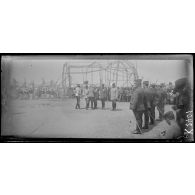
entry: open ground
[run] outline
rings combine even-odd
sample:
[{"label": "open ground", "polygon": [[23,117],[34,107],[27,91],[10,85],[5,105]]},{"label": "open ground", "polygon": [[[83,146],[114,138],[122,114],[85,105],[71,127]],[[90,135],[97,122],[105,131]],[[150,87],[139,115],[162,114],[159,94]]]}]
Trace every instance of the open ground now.
[{"label": "open ground", "polygon": [[[10,109],[2,128],[2,135],[10,135],[27,137],[44,138],[123,138],[127,139],[140,138],[148,138],[149,132],[138,135],[132,133],[136,126],[135,118],[133,112],[129,108],[129,103],[125,102],[117,102],[117,110],[112,112],[111,107],[111,102],[107,101],[106,103],[106,107],[103,111],[101,108],[101,103],[102,102],[98,101],[98,109],[94,110],[90,109],[86,110],[85,107],[85,103],[84,99],[81,99],[81,109],[75,109],[76,100],[74,99],[56,100],[41,99],[37,100],[12,100],[10,103]],[[170,106],[166,104],[165,111],[170,110]],[[156,110],[156,118],[158,118],[158,113]],[[152,129],[151,125],[149,129]],[[152,139],[152,135],[149,135],[150,136]]]}]

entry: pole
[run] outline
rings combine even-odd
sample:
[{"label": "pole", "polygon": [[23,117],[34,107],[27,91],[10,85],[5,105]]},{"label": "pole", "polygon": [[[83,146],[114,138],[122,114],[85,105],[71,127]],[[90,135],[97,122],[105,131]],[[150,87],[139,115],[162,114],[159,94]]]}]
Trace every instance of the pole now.
[{"label": "pole", "polygon": [[63,64],[62,78],[62,82],[63,92],[63,96],[65,96],[65,64]]},{"label": "pole", "polygon": [[93,85],[93,68],[91,66],[91,82]]},{"label": "pole", "polygon": [[119,61],[117,64],[116,77],[116,85],[117,87],[118,79],[118,73],[119,65]]},{"label": "pole", "polygon": [[68,76],[69,88],[71,88],[71,82],[70,69],[70,65],[68,68]]}]

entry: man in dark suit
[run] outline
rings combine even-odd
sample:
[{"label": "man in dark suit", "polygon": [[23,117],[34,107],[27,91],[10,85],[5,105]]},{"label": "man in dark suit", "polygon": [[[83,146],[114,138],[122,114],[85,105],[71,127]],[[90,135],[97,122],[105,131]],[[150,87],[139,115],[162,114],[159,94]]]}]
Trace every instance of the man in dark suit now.
[{"label": "man in dark suit", "polygon": [[159,112],[159,119],[156,120],[162,121],[163,118],[165,105],[167,96],[166,91],[164,89],[165,86],[164,83],[161,83],[157,91],[158,99],[157,108]]},{"label": "man in dark suit", "polygon": [[150,125],[154,125],[155,121],[155,109],[158,102],[158,97],[157,93],[156,84],[152,83],[150,86],[150,91],[152,95],[151,106],[151,113],[150,111],[151,115],[149,113],[150,117],[149,115],[150,121]]},{"label": "man in dark suit", "polygon": [[91,109],[94,109],[94,88],[95,87],[91,86],[89,88],[88,98],[89,96],[89,102],[91,105]]},{"label": "man in dark suit", "polygon": [[176,112],[176,114],[177,122],[180,127],[183,131],[189,127],[187,126],[186,126],[188,119],[187,114],[190,110],[191,113],[193,109],[192,105],[193,106],[192,100],[193,98],[193,93],[191,89],[190,83],[188,79],[189,78],[182,78],[175,81],[175,86],[174,93],[178,93],[177,100],[176,99],[176,104],[173,108]]},{"label": "man in dark suit", "polygon": [[94,94],[94,109],[97,109],[97,101],[99,98],[99,89],[96,87],[95,87],[93,92]]},{"label": "man in dark suit", "polygon": [[107,95],[107,91],[105,87],[104,88],[104,84],[102,84],[102,85],[99,92],[100,94],[100,98],[102,105],[102,109],[106,108],[105,107],[105,103]]},{"label": "man in dark suit", "polygon": [[144,81],[143,84],[145,99],[145,107],[144,116],[145,124],[143,128],[144,129],[148,129],[149,119],[149,115],[150,117],[152,116],[151,113],[151,108],[153,104],[153,95],[151,89],[149,87],[149,81]]},{"label": "man in dark suit", "polygon": [[144,113],[145,109],[146,111],[145,105],[145,101],[144,90],[141,86],[142,79],[141,81],[141,79],[137,79],[135,82],[135,90],[132,96],[130,103],[130,109],[132,109],[134,114],[135,114],[136,122],[136,129],[133,133],[137,134],[141,134],[142,132],[142,117]]}]

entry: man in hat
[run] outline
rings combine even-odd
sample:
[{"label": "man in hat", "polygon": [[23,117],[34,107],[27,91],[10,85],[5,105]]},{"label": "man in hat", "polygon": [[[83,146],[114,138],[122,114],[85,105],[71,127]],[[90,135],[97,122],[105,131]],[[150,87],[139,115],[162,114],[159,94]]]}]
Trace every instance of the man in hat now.
[{"label": "man in hat", "polygon": [[116,110],[116,103],[118,96],[118,91],[116,87],[115,83],[113,83],[112,86],[110,93],[110,97],[112,102],[112,109],[113,111]]},{"label": "man in hat", "polygon": [[143,128],[144,129],[148,129],[149,119],[149,115],[151,118],[151,108],[153,104],[153,95],[151,89],[149,87],[149,81],[143,81],[143,85],[145,98],[145,105],[144,118],[145,124]]},{"label": "man in hat", "polygon": [[149,116],[150,120],[150,125],[154,125],[155,121],[155,108],[157,104],[158,99],[157,95],[156,84],[152,83],[150,86],[150,90],[152,97],[151,104],[151,108]]},{"label": "man in hat", "polygon": [[102,84],[102,85],[99,92],[100,94],[100,98],[102,105],[102,109],[106,108],[105,107],[105,103],[107,95],[107,91],[105,87],[104,88],[104,84]]},{"label": "man in hat", "polygon": [[176,110],[177,122],[181,129],[184,130],[186,127],[187,114],[186,113],[191,110],[192,110],[191,99],[192,101],[192,96],[190,86],[190,84],[187,78],[183,78],[176,80],[175,83],[174,93],[177,93],[178,95],[176,101],[176,105],[174,106],[173,107],[174,110]]},{"label": "man in hat", "polygon": [[164,109],[166,101],[167,95],[165,89],[164,90],[165,84],[163,83],[162,82],[159,86],[159,87],[157,91],[158,99],[157,108],[159,112],[159,119],[156,120],[162,121],[164,113]]},{"label": "man in hat", "polygon": [[77,84],[77,86],[75,90],[76,104],[75,109],[80,109],[80,99],[81,93],[80,84]]},{"label": "man in hat", "polygon": [[91,109],[94,109],[94,88],[95,87],[91,86],[89,88],[88,99],[89,97],[89,102],[91,105]]},{"label": "man in hat", "polygon": [[87,84],[86,83],[84,90],[83,91],[86,104],[86,109],[90,108],[89,107],[89,89]]},{"label": "man in hat", "polygon": [[94,109],[97,109],[97,102],[99,98],[99,89],[96,87],[94,87],[94,92],[93,90],[94,96]]},{"label": "man in hat", "polygon": [[130,109],[134,111],[133,112],[135,115],[136,120],[137,124],[136,125],[136,129],[133,133],[137,134],[141,134],[142,132],[142,117],[144,113],[145,109],[146,111],[145,105],[145,101],[144,90],[141,86],[141,81],[142,81],[141,79],[137,79],[135,82],[135,90],[132,96],[130,103]]}]

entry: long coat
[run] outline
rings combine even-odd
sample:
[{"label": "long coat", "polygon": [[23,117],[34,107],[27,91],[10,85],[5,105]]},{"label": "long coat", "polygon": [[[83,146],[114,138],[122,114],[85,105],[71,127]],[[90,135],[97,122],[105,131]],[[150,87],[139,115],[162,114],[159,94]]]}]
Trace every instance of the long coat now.
[{"label": "long coat", "polygon": [[84,88],[83,93],[83,94],[86,100],[88,97],[89,93],[89,89],[88,88]]},{"label": "long coat", "polygon": [[145,106],[148,108],[153,108],[151,107],[155,106],[155,102],[156,94],[153,88],[146,88],[145,90],[144,88],[145,102]]},{"label": "long coat", "polygon": [[100,88],[100,99],[106,99],[107,95],[107,91],[106,88]]},{"label": "long coat", "polygon": [[94,97],[94,90],[91,86],[89,89],[89,92],[88,97]]},{"label": "long coat", "polygon": [[110,94],[111,96],[111,101],[119,99],[118,98],[118,92],[117,88],[111,88]]},{"label": "long coat", "polygon": [[135,111],[145,111],[146,108],[145,107],[146,101],[145,100],[144,89],[143,89],[140,87],[136,89],[133,94],[130,102],[130,109],[134,110]]},{"label": "long coat", "polygon": [[157,92],[158,99],[158,103],[157,104],[161,106],[162,104],[162,107],[165,103],[166,98],[167,96],[166,92],[162,89],[158,89]]}]

